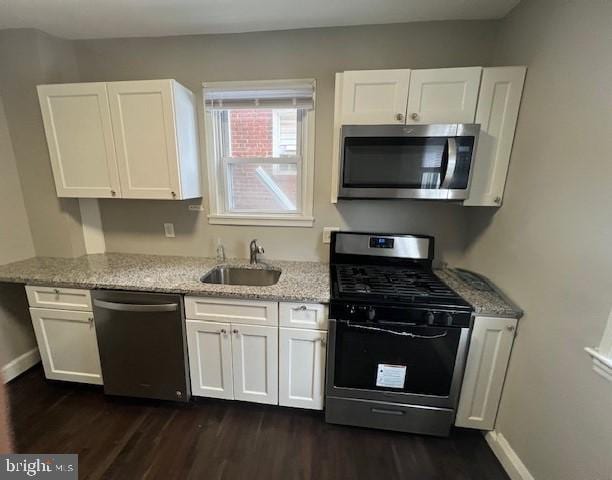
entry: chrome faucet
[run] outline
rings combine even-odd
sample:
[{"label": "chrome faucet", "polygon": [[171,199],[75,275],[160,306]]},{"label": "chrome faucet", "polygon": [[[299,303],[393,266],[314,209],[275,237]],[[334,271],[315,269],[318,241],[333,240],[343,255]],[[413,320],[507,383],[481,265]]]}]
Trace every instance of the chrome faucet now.
[{"label": "chrome faucet", "polygon": [[263,254],[264,252],[264,248],[260,246],[257,245],[257,239],[253,239],[250,243],[249,247],[250,253],[250,264],[257,264],[258,262],[258,254]]}]

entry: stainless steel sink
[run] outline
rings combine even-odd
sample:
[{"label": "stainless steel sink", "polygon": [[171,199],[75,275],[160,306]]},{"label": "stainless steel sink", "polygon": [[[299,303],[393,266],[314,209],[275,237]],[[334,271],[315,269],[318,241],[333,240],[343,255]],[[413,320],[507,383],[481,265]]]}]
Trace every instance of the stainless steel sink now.
[{"label": "stainless steel sink", "polygon": [[281,270],[267,269],[259,269],[235,267],[230,267],[220,266],[215,268],[200,278],[201,283],[233,285],[256,286],[270,286],[277,283],[281,274]]}]

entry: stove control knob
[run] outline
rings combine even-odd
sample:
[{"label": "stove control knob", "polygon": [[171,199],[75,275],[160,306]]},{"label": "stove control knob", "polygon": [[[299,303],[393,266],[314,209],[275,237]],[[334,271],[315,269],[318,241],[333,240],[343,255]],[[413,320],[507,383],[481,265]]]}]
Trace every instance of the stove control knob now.
[{"label": "stove control knob", "polygon": [[434,312],[429,311],[425,313],[425,318],[428,324],[432,325],[434,322],[435,317],[433,313]]},{"label": "stove control knob", "polygon": [[450,326],[453,325],[453,315],[450,313],[446,313],[445,315],[445,319],[446,325]]},{"label": "stove control knob", "polygon": [[372,307],[370,307],[368,311],[368,318],[371,322],[372,321],[375,319],[376,315],[376,310]]},{"label": "stove control knob", "polygon": [[354,305],[351,305],[349,308],[349,313],[352,315],[354,315],[356,311],[356,309]]}]

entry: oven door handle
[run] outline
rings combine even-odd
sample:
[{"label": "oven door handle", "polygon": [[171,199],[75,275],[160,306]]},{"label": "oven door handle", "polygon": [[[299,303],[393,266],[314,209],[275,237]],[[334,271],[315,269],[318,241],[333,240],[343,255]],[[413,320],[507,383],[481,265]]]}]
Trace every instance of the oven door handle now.
[{"label": "oven door handle", "polygon": [[432,339],[437,339],[445,337],[448,335],[448,331],[444,331],[444,333],[432,335],[426,335],[416,334],[411,332],[407,332],[391,330],[383,328],[355,324],[351,324],[350,321],[346,321],[347,328],[353,328],[377,332],[387,333],[398,336],[402,336],[415,339],[423,339],[427,340]]},{"label": "oven door handle", "polygon": [[448,189],[452,181],[453,181],[457,165],[457,145],[456,140],[453,136],[447,139],[448,147],[448,156],[447,167],[445,173],[444,178],[441,184],[441,189]]}]

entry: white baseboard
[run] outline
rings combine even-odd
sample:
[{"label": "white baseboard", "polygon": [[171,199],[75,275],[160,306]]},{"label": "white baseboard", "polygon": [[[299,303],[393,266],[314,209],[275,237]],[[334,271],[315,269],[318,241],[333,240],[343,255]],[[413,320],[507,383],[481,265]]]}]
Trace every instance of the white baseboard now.
[{"label": "white baseboard", "polygon": [[7,383],[39,362],[40,362],[40,356],[38,348],[35,347],[6,364],[1,368],[2,376],[4,383]]},{"label": "white baseboard", "polygon": [[535,480],[531,474],[516,453],[502,434],[495,431],[486,432],[485,438],[490,447],[502,465],[506,472],[512,480]]}]

